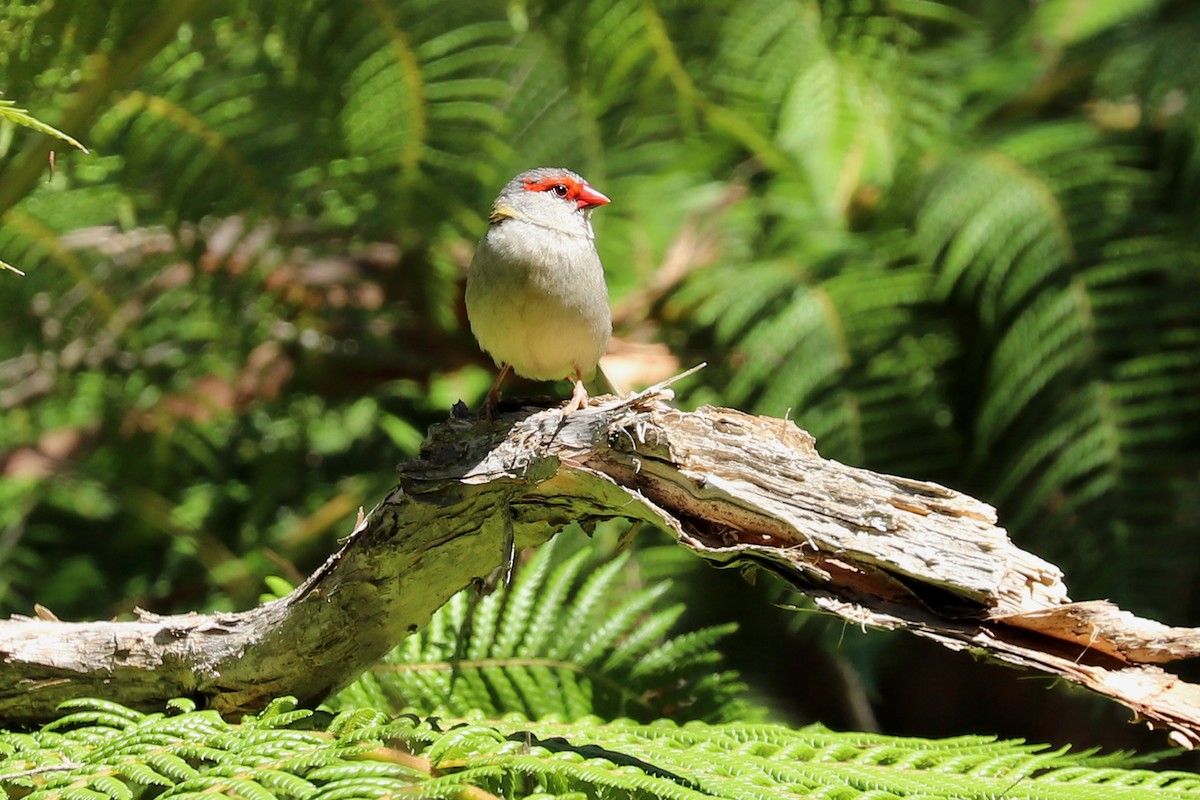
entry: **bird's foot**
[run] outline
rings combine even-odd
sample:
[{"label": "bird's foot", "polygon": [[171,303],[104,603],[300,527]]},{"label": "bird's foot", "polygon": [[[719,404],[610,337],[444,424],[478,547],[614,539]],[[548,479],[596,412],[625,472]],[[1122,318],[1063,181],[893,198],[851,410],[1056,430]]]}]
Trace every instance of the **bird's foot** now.
[{"label": "bird's foot", "polygon": [[589,398],[588,393],[581,378],[575,377],[571,400],[564,408],[563,413],[564,417],[583,408],[588,404]]},{"label": "bird's foot", "polygon": [[497,413],[499,400],[498,394],[493,395],[489,393],[479,411],[479,415],[483,417],[489,423],[494,421]]},{"label": "bird's foot", "polygon": [[499,407],[500,397],[500,387],[503,381],[511,369],[510,365],[506,363],[501,367],[499,374],[488,392],[480,412],[488,422],[493,422]]}]

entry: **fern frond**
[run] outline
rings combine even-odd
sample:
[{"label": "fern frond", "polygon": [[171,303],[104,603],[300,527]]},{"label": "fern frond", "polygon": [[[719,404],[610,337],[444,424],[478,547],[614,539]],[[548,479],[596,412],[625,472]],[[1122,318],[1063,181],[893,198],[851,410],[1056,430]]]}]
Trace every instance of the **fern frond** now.
[{"label": "fern frond", "polygon": [[[503,797],[619,795],[647,799],[824,797],[850,800],[886,797],[958,798],[1003,796],[1031,800],[1179,800],[1200,796],[1200,776],[1180,771],[1150,771],[1136,767],[1146,761],[1117,754],[1099,756],[977,736],[932,740],[859,733],[836,733],[820,726],[792,729],[779,725],[729,723],[720,725],[581,721],[528,721],[511,714],[501,721],[482,718],[420,720],[409,715],[388,722],[379,712],[348,708],[314,731],[259,726],[261,720],[303,710],[287,700],[274,711],[239,727],[203,710],[173,715],[141,714],[106,703],[81,703],[51,730],[24,734],[0,731],[0,787],[42,800],[144,800],[200,793],[230,793],[253,800],[351,797],[371,799],[407,795],[458,798],[482,791]],[[127,721],[119,730],[94,722],[97,713]]]},{"label": "fern frond", "polygon": [[1031,28],[1040,36],[1060,47],[1068,46],[1096,36],[1150,15],[1164,4],[1163,0],[1117,0],[1113,2],[1077,4],[1067,0],[1051,0],[1039,6],[1031,22]]},{"label": "fern frond", "polygon": [[[997,483],[996,497],[1001,502],[1020,493],[1022,500],[1011,516],[1014,525],[1048,533],[1046,553],[1053,558],[1069,539],[1062,532],[1081,525],[1094,536],[1105,530],[1115,549],[1131,531],[1139,531],[1139,546],[1127,556],[1134,561],[1106,581],[1112,593],[1115,580],[1138,596],[1153,596],[1154,588],[1135,563],[1160,564],[1177,544],[1172,532],[1181,513],[1168,488],[1189,470],[1173,453],[1181,442],[1200,442],[1200,325],[1185,298],[1200,290],[1200,267],[1191,246],[1165,237],[1112,241],[1069,287],[1056,294],[1046,293],[1018,321],[996,350],[995,383],[989,387],[980,418],[981,434],[993,444],[993,461],[988,471],[1004,477]],[[1089,580],[1091,572],[1105,572],[1103,565],[1084,558],[1077,582]],[[1015,434],[1022,447],[1002,446],[1002,440]]]},{"label": "fern frond", "polygon": [[612,717],[630,714],[650,718],[662,713],[683,718],[725,719],[751,711],[738,697],[741,686],[734,674],[714,670],[721,660],[715,648],[733,626],[714,627],[672,638],[663,638],[682,612],[682,607],[654,608],[670,588],[665,582],[646,589],[622,590],[627,555],[596,566],[583,549],[566,557],[556,539],[521,567],[512,586],[479,599],[462,592],[436,613],[426,630],[409,637],[379,665],[332,701],[336,709],[368,699],[385,701],[387,708],[461,714],[474,710],[493,715],[516,712],[531,716],[575,719],[592,715]]},{"label": "fern frond", "polygon": [[35,118],[27,110],[17,106],[16,101],[6,100],[0,100],[0,122],[27,127],[47,135],[61,140],[85,153],[89,152],[85,146],[69,135]]},{"label": "fern frond", "polygon": [[1195,211],[1200,183],[1200,106],[1186,100],[1200,83],[1200,65],[1194,57],[1192,46],[1200,32],[1200,8],[1177,6],[1145,23],[1128,27],[1105,54],[1097,70],[1093,89],[1092,116],[1098,125],[1120,131],[1132,131],[1157,153],[1156,171],[1167,199],[1185,215]]}]

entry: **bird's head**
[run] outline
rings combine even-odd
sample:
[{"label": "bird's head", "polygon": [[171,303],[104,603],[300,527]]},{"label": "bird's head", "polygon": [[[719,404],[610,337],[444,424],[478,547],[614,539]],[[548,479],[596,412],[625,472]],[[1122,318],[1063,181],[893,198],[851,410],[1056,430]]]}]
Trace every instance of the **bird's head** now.
[{"label": "bird's head", "polygon": [[583,229],[590,231],[588,220],[592,208],[610,203],[609,198],[595,189],[578,174],[567,169],[542,167],[520,173],[506,185],[496,200],[489,220],[491,224],[498,224],[507,219],[521,219],[548,227],[568,230],[583,223]]}]

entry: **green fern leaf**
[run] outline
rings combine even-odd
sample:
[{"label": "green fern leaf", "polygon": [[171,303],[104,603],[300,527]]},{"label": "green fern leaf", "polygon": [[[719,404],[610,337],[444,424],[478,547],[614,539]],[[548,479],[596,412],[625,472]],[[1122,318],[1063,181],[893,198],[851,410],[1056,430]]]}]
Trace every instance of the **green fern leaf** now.
[{"label": "green fern leaf", "polygon": [[[29,775],[26,764],[61,761],[63,734],[42,731],[32,734],[0,733],[0,753],[21,753],[15,766],[10,755],[0,758],[0,785],[21,788],[24,797],[132,800],[227,793],[254,800],[329,797],[371,800],[402,795],[455,798],[483,791],[499,796],[603,797],[612,794],[642,798],[778,798],[787,796],[842,798],[921,797],[931,800],[1002,795],[1040,800],[1149,800],[1200,797],[1200,776],[1185,772],[1139,769],[1148,759],[1116,754],[1100,756],[975,736],[930,740],[861,733],[836,733],[817,725],[799,729],[769,724],[676,725],[662,719],[648,726],[625,720],[605,723],[592,719],[532,722],[511,714],[500,722],[479,717],[422,721],[407,715],[385,724],[360,726],[351,722],[380,717],[378,712],[349,708],[335,719],[340,733],[239,726],[213,719],[207,712],[186,712],[170,717],[148,715],[132,729],[119,732],[99,725],[96,740],[123,738],[129,745],[102,758],[82,744],[64,769]],[[197,735],[227,745],[222,758],[197,763],[190,778],[174,764],[167,770],[176,776],[125,782],[116,776],[149,773],[148,759],[185,759],[184,748],[198,745]],[[132,745],[150,733],[167,735],[166,743],[144,752]],[[263,762],[264,754],[292,752],[290,759]],[[297,710],[289,699],[281,707]],[[165,791],[148,788],[157,782]],[[118,716],[131,716],[109,707]]]},{"label": "green fern leaf", "polygon": [[648,714],[653,709],[671,709],[681,716],[723,719],[747,709],[738,697],[741,686],[734,674],[712,670],[720,659],[713,648],[733,627],[723,626],[664,641],[663,636],[682,612],[680,607],[653,610],[670,588],[665,584],[622,593],[619,584],[630,558],[623,556],[590,569],[586,550],[567,555],[557,539],[521,568],[512,587],[480,598],[461,592],[436,614],[426,630],[407,639],[378,666],[332,701],[335,708],[343,708],[352,698],[380,698],[397,711],[411,707],[429,714],[439,709],[462,715],[476,710],[498,715],[515,711],[538,718],[576,719],[590,715]]},{"label": "green fern leaf", "polygon": [[85,153],[89,152],[87,148],[75,139],[53,127],[34,118],[27,110],[17,107],[15,101],[7,100],[0,100],[0,122],[27,127],[42,133],[61,140]]}]

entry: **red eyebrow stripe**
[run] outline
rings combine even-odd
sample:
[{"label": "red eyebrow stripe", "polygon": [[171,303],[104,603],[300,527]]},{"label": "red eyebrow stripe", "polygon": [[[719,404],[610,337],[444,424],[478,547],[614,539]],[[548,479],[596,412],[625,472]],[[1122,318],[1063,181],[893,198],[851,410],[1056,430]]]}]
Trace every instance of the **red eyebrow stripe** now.
[{"label": "red eyebrow stripe", "polygon": [[566,176],[552,177],[536,181],[527,178],[523,188],[527,191],[546,191],[560,185],[567,187],[567,193],[562,199],[574,202],[579,209],[590,208],[611,203],[609,198],[596,190],[584,181]]},{"label": "red eyebrow stripe", "polygon": [[566,186],[568,190],[567,199],[578,199],[583,187],[580,182],[567,176],[555,177],[551,176],[538,181],[526,180],[524,188],[527,191],[547,191],[560,184]]}]

